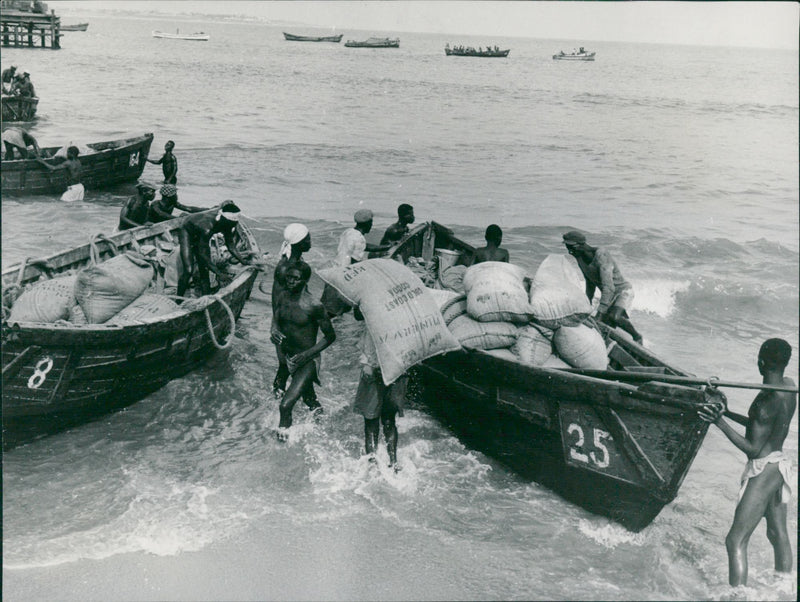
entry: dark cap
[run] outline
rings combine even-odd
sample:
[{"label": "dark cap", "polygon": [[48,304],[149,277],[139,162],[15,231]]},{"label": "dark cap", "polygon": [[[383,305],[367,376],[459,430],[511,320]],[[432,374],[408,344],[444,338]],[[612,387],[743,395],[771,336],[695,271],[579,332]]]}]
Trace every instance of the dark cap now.
[{"label": "dark cap", "polygon": [[578,231],[573,230],[563,234],[563,240],[564,244],[569,245],[586,244],[586,238],[584,234]]}]

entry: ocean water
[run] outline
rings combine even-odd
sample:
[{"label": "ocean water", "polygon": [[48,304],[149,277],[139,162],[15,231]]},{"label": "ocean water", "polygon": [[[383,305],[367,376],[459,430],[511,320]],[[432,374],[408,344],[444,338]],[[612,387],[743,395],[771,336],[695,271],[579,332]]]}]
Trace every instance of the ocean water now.
[{"label": "ocean water", "polygon": [[[757,383],[756,352],[765,338],[783,336],[796,348],[788,373],[797,381],[798,311],[798,55],[790,51],[611,43],[595,44],[596,63],[553,62],[551,54],[578,44],[564,40],[494,39],[403,33],[397,50],[347,49],[343,45],[285,43],[279,27],[236,20],[96,13],[86,33],[68,33],[59,52],[4,49],[1,62],[28,70],[41,100],[32,132],[43,146],[100,141],[148,131],[156,134],[151,156],[158,157],[167,139],[175,139],[180,199],[189,204],[210,206],[230,197],[241,205],[264,250],[277,255],[284,225],[301,220],[312,230],[311,266],[326,267],[355,209],[372,208],[377,238],[392,221],[399,202],[413,203],[418,219],[448,223],[460,237],[481,244],[486,224],[501,224],[512,261],[532,270],[550,253],[562,253],[560,233],[576,227],[613,252],[636,289],[632,318],[655,353],[697,375]],[[269,392],[277,364],[269,337],[269,301],[256,290],[240,321],[233,349],[131,407],[83,426],[3,454],[3,593],[7,600],[472,599],[796,599],[798,574],[777,575],[763,526],[751,537],[749,587],[728,588],[724,539],[733,515],[744,456],[713,427],[674,501],[639,535],[586,512],[464,444],[419,406],[399,418],[401,474],[369,470],[362,457],[363,421],[349,410],[358,378],[355,322],[337,322],[338,343],[323,354],[321,397],[326,417],[314,423],[299,403],[290,444],[276,443],[277,404]],[[2,198],[2,266],[65,248],[115,228],[120,204],[134,192],[130,185],[88,194],[83,203],[63,204],[55,197]],[[505,61],[445,57],[445,42],[512,48]],[[152,29],[211,32],[207,44],[153,39]],[[745,413],[754,391],[728,389],[729,407]],[[785,449],[797,458],[798,434],[796,415]],[[795,502],[789,505],[789,533],[798,532]],[[160,167],[148,165],[143,178],[159,182]],[[344,31],[347,40],[377,33]]]}]

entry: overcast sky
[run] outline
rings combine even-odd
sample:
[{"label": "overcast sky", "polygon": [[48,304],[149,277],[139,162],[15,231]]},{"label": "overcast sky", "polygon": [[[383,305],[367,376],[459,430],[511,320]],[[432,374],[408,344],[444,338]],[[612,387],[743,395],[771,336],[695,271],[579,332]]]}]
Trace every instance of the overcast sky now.
[{"label": "overcast sky", "polygon": [[244,15],[280,22],[294,22],[324,28],[509,36],[592,41],[654,42],[666,43],[784,48],[797,49],[800,23],[800,6],[797,2],[679,1],[660,2],[650,1],[615,2],[514,1],[398,0],[347,1],[135,0],[63,0],[48,3],[58,11],[60,6],[70,11],[118,10],[180,14],[201,13],[212,15]]}]

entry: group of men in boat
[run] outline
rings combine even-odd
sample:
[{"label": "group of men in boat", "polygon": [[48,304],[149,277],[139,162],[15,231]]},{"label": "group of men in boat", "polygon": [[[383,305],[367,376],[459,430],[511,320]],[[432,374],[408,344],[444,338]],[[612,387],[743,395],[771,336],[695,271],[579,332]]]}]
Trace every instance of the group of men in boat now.
[{"label": "group of men in boat", "polygon": [[23,97],[36,97],[35,90],[30,78],[30,74],[25,71],[17,70],[16,66],[13,65],[2,71],[1,77],[2,81],[2,94]]}]

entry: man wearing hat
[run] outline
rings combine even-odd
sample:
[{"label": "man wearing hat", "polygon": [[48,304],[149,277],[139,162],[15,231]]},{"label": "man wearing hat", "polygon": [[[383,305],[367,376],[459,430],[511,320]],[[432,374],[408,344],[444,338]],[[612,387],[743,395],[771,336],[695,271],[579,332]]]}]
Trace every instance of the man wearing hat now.
[{"label": "man wearing hat", "polygon": [[563,241],[569,254],[576,259],[585,279],[586,285],[586,295],[591,303],[595,292],[599,286],[601,293],[600,303],[597,312],[597,317],[605,323],[613,327],[619,327],[628,332],[636,343],[641,344],[643,339],[631,322],[627,310],[630,309],[633,297],[633,287],[623,276],[616,262],[607,250],[588,245],[584,234],[577,231],[569,231],[563,235]]},{"label": "man wearing hat", "polygon": [[205,211],[205,208],[184,205],[178,202],[178,196],[176,187],[171,184],[165,184],[160,188],[161,199],[150,204],[148,215],[148,221],[155,223],[162,222],[173,218],[172,212],[175,208],[188,213],[193,213]]},{"label": "man wearing hat", "polygon": [[35,92],[28,72],[25,72],[17,76],[17,81],[13,87],[12,93],[18,96],[25,97],[35,97]]},{"label": "man wearing hat", "polygon": [[337,253],[336,264],[342,266],[347,266],[362,260],[366,258],[366,253],[373,252],[380,252],[388,250],[391,246],[390,244],[376,245],[367,242],[365,236],[371,231],[373,223],[373,214],[371,210],[367,209],[360,209],[354,213],[355,227],[345,231],[340,238]]},{"label": "man wearing hat", "polygon": [[144,225],[151,224],[147,220],[150,202],[155,198],[155,188],[148,184],[144,183],[140,183],[136,185],[138,195],[130,197],[122,208],[120,212],[119,222],[117,230],[120,231]]},{"label": "man wearing hat", "polygon": [[181,249],[181,259],[183,263],[183,270],[178,283],[177,294],[182,297],[188,287],[196,266],[199,277],[199,283],[202,293],[206,295],[211,293],[209,271],[214,273],[221,285],[231,279],[212,262],[210,251],[210,241],[213,235],[222,232],[226,247],[233,257],[244,265],[248,265],[250,253],[247,258],[237,251],[234,236],[239,220],[240,209],[232,200],[225,200],[216,213],[208,212],[188,216],[178,232]]},{"label": "man wearing hat", "polygon": [[[288,268],[306,262],[302,261],[302,254],[311,249],[311,237],[307,227],[299,223],[291,223],[283,231],[284,240],[280,252],[280,259],[274,271],[271,297],[273,314],[272,327],[272,337],[280,339],[280,334],[277,330],[276,312],[281,295],[286,291],[285,273]],[[279,363],[278,371],[273,383],[273,393],[276,398],[281,398],[285,391],[289,375],[289,369],[280,344],[276,344],[276,352]],[[306,399],[308,390],[313,395],[315,390],[311,387],[304,392],[304,399],[308,405],[310,401]]]},{"label": "man wearing hat", "polygon": [[145,159],[149,163],[162,165],[162,169],[164,177],[164,184],[168,184],[177,185],[177,176],[178,164],[177,159],[172,152],[175,145],[174,141],[170,140],[164,146],[165,151],[161,158],[157,160]]}]

